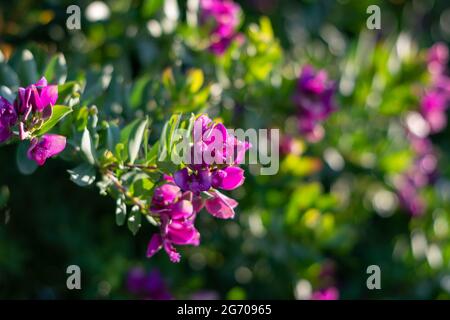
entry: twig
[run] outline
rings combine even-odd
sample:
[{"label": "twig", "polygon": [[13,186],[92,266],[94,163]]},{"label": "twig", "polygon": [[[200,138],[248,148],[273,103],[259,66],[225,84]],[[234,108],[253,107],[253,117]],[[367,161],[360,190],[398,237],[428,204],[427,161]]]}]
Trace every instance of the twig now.
[{"label": "twig", "polygon": [[138,206],[141,212],[146,215],[149,215],[155,218],[156,216],[151,214],[149,211],[141,201],[136,197],[132,196],[125,186],[122,185],[122,184],[117,178],[111,171],[107,170],[106,174],[111,180],[117,189],[121,192],[128,198],[132,201],[134,205]]}]

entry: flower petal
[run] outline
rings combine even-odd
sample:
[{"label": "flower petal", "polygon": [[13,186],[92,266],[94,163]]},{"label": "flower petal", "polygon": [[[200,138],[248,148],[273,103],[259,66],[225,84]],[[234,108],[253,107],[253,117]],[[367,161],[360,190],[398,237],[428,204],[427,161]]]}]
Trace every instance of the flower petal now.
[{"label": "flower petal", "polygon": [[171,207],[172,211],[171,209],[170,215],[172,219],[182,219],[187,218],[192,215],[194,211],[192,203],[187,200],[180,200]]},{"label": "flower petal", "polygon": [[160,234],[154,234],[151,239],[148,245],[146,256],[149,258],[153,256],[156,253],[162,248],[162,238]]},{"label": "flower petal", "polygon": [[184,191],[188,191],[189,189],[189,175],[187,167],[177,171],[173,175],[175,183]]},{"label": "flower petal", "polygon": [[223,170],[226,174],[222,181],[221,185],[218,187],[225,190],[232,190],[237,188],[243,184],[245,179],[244,174],[244,170],[238,167],[228,167]]},{"label": "flower petal", "polygon": [[52,107],[56,103],[58,96],[58,87],[55,85],[51,85],[43,87],[40,96],[40,101],[44,109],[47,106],[52,105]]},{"label": "flower petal", "polygon": [[228,219],[233,218],[235,213],[233,209],[238,205],[238,202],[231,198],[230,198],[215,190],[215,191],[209,193],[214,197],[205,201],[205,205],[206,209],[209,213],[215,217],[223,219]]}]

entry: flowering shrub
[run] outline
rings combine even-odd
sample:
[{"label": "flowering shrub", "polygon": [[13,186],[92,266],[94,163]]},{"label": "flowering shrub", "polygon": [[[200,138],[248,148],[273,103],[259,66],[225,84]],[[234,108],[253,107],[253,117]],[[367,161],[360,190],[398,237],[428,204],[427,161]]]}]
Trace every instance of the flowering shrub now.
[{"label": "flowering shrub", "polygon": [[[448,49],[444,42],[435,43],[440,33],[445,40],[445,23],[431,26],[433,10],[444,11],[441,4],[415,5],[382,5],[384,10],[413,10],[429,27],[426,32],[394,31],[398,14],[384,15],[383,30],[364,30],[367,14],[354,4],[307,2],[207,0],[193,1],[107,1],[103,17],[87,5],[80,30],[68,30],[63,17],[70,2],[51,3],[42,10],[32,1],[16,10],[18,22],[0,14],[0,156],[7,169],[0,172],[0,211],[6,223],[0,230],[0,294],[11,291],[11,297],[67,297],[66,287],[44,271],[78,263],[86,276],[86,289],[72,295],[91,298],[130,297],[144,299],[201,298],[290,298],[323,300],[345,298],[448,298],[449,230],[449,159],[447,115],[449,102]],[[382,291],[366,289],[366,267],[376,264],[382,271]],[[269,176],[260,173],[272,163],[279,170]],[[243,139],[231,129],[251,129]],[[248,161],[255,151],[257,163]]]}]

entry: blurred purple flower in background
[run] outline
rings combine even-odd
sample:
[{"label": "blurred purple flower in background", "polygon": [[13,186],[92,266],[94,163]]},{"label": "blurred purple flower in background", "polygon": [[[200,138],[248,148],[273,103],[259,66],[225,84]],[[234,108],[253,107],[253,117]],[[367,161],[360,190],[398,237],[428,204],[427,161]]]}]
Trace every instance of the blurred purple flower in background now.
[{"label": "blurred purple flower in background", "polygon": [[421,216],[426,209],[425,202],[420,195],[420,189],[434,183],[437,179],[438,175],[438,160],[431,141],[427,138],[420,138],[410,133],[409,138],[413,149],[416,153],[416,156],[412,165],[396,182],[397,191],[401,205],[414,217]]},{"label": "blurred purple flower in background", "polygon": [[221,55],[225,52],[232,42],[238,35],[237,30],[239,23],[239,19],[240,9],[239,5],[230,0],[200,0],[200,24],[208,28],[211,42],[209,49],[213,53],[217,55]]},{"label": "blurred purple flower in background", "polygon": [[445,44],[441,43],[437,43],[429,49],[427,63],[429,71],[431,75],[431,84],[429,88],[427,88],[421,99],[421,104],[420,109],[423,116],[428,123],[429,124],[431,133],[435,133],[444,129],[447,124],[447,119],[446,112],[450,96],[450,79],[445,74],[448,61],[448,50]]},{"label": "blurred purple flower in background", "polygon": [[141,299],[160,300],[168,300],[173,299],[168,289],[162,276],[158,270],[153,270],[147,273],[143,268],[136,267],[129,270],[126,280],[126,286],[128,291],[135,296]]},{"label": "blurred purple flower in background", "polygon": [[192,300],[219,300],[220,298],[220,296],[218,292],[211,290],[202,290],[192,294],[190,298]]},{"label": "blurred purple flower in background", "polygon": [[[401,206],[405,209],[414,217],[422,216],[425,212],[426,208],[426,203],[420,194],[421,189],[427,186],[435,183],[438,177],[438,159],[431,140],[428,135],[442,131],[447,125],[447,117],[446,113],[450,97],[450,80],[445,74],[446,68],[448,61],[448,50],[446,45],[442,43],[437,43],[428,50],[427,61],[427,66],[431,76],[431,84],[425,91],[420,102],[420,109],[421,119],[425,120],[425,126],[421,125],[421,121],[414,121],[407,129],[407,136],[411,144],[412,150],[416,153],[412,166],[402,175],[396,180],[395,185]],[[418,120],[417,116],[413,116]]]},{"label": "blurred purple flower in background", "polygon": [[333,287],[330,287],[322,289],[312,292],[311,300],[338,300],[339,298],[339,292],[337,288]]},{"label": "blurred purple flower in background", "polygon": [[15,110],[13,106],[9,101],[2,97],[0,97],[0,143],[4,142],[10,138],[12,134],[11,127],[16,124],[18,118]]},{"label": "blurred purple flower in background", "polygon": [[447,64],[449,55],[447,46],[444,43],[438,42],[431,47],[428,51],[427,56],[427,66],[430,73],[435,74],[440,74],[445,71],[446,65]]},{"label": "blurred purple flower in background", "polygon": [[296,91],[294,95],[293,100],[298,109],[298,115],[299,121],[298,125],[300,131],[309,141],[314,142],[321,140],[324,134],[323,129],[320,123],[327,119],[331,113],[336,110],[336,106],[334,102],[335,88],[334,83],[328,80],[328,76],[325,70],[316,71],[311,65],[304,65],[297,83]]}]

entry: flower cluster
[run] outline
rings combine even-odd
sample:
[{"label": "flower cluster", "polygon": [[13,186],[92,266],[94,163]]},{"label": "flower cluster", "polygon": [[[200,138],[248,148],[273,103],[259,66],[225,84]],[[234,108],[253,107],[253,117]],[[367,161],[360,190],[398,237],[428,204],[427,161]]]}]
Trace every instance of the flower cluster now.
[{"label": "flower cluster", "polygon": [[412,113],[408,116],[413,121],[406,121],[408,126],[407,130],[408,138],[415,153],[415,158],[413,164],[396,182],[397,193],[401,204],[412,216],[421,216],[425,210],[425,202],[420,195],[420,190],[428,185],[433,184],[437,179],[438,173],[437,166],[438,160],[432,143],[428,136],[433,133],[437,133],[446,127],[447,123],[446,111],[450,97],[450,79],[444,74],[448,60],[448,48],[443,44],[438,43],[429,49],[427,57],[427,67],[432,79],[431,85],[425,92],[421,99],[420,108],[420,114]]},{"label": "flower cluster", "polygon": [[149,243],[147,251],[147,257],[151,257],[163,247],[172,262],[179,262],[181,257],[179,253],[175,249],[174,245],[199,245],[200,239],[200,235],[194,225],[195,216],[201,208],[201,205],[195,205],[192,192],[181,192],[181,189],[173,183],[171,177],[166,177],[167,183],[156,188],[152,200],[151,207],[151,211],[159,216],[161,224],[159,233],[153,235]]},{"label": "flower cluster", "polygon": [[327,72],[323,70],[316,71],[311,65],[305,65],[302,70],[299,78],[297,82],[296,92],[293,98],[294,102],[298,109],[298,124],[300,132],[311,142],[315,142],[321,140],[324,135],[324,131],[320,123],[328,118],[331,113],[337,109],[334,102],[335,86],[328,78]]},{"label": "flower cluster", "polygon": [[220,189],[229,191],[237,188],[243,184],[245,179],[244,174],[244,170],[238,166],[244,161],[246,151],[252,146],[247,142],[239,141],[234,135],[229,133],[226,127],[221,123],[214,122],[205,115],[201,115],[194,123],[193,134],[193,143],[190,154],[191,156],[190,161],[186,167],[174,173],[174,182],[184,191],[191,191],[196,197],[202,192],[208,193],[209,198],[205,202],[205,206],[207,211],[214,216],[225,219],[234,217],[234,209],[237,205],[236,201],[227,197],[216,189]]},{"label": "flower cluster", "polygon": [[[48,158],[55,156],[64,150],[66,143],[66,138],[59,135],[51,134],[43,135],[41,138],[33,137],[33,133],[40,129],[44,122],[52,116],[53,109],[58,97],[58,89],[56,85],[48,85],[47,81],[44,76],[37,83],[32,84],[25,88],[19,87],[18,94],[13,104],[4,98],[0,96],[0,143],[7,141],[15,135],[21,140],[31,139],[31,144],[27,154],[30,160],[34,160],[38,165],[42,166]],[[13,128],[17,128],[16,133]]]},{"label": "flower cluster", "polygon": [[[195,120],[193,132],[194,141],[190,151],[193,159],[200,159],[175,172],[173,177],[165,176],[165,184],[156,188],[152,199],[151,208],[152,213],[158,215],[161,222],[160,233],[153,235],[148,246],[147,256],[151,257],[163,247],[172,262],[177,262],[181,259],[179,253],[175,250],[174,245],[198,245],[200,240],[199,232],[194,228],[194,221],[198,212],[204,207],[212,216],[223,219],[234,218],[234,209],[239,203],[216,189],[233,190],[242,185],[245,179],[244,170],[239,167],[245,156],[245,152],[250,148],[250,144],[239,140],[233,135],[229,133],[223,124],[214,122],[204,114]],[[207,161],[204,156],[205,152],[213,154],[213,162]],[[206,196],[206,200],[202,198],[202,194]]]},{"label": "flower cluster", "polygon": [[12,135],[12,128],[17,122],[17,115],[16,111],[9,101],[2,97],[0,97],[0,143],[7,141]]},{"label": "flower cluster", "polygon": [[409,139],[416,156],[413,165],[400,178],[397,183],[398,191],[397,191],[401,205],[413,216],[419,216],[423,214],[425,209],[425,203],[420,194],[420,189],[435,182],[438,176],[437,167],[438,160],[431,141],[427,138],[421,138],[410,134]]},{"label": "flower cluster", "polygon": [[237,29],[239,22],[240,6],[230,0],[200,0],[200,24],[209,28],[210,38],[211,43],[209,49],[213,53],[217,55],[223,54],[238,34]]},{"label": "flower cluster", "polygon": [[158,270],[153,270],[147,273],[144,269],[137,267],[132,269],[127,273],[126,284],[127,290],[133,295],[143,299],[158,300],[168,300],[173,299],[171,295],[162,276]]},{"label": "flower cluster", "polygon": [[428,123],[429,127],[431,133],[435,133],[440,131],[446,127],[447,122],[446,115],[446,111],[450,97],[450,79],[445,74],[446,66],[448,62],[448,50],[445,44],[438,43],[431,47],[428,53],[427,66],[432,79],[431,87],[427,88],[421,99],[421,114]]}]

